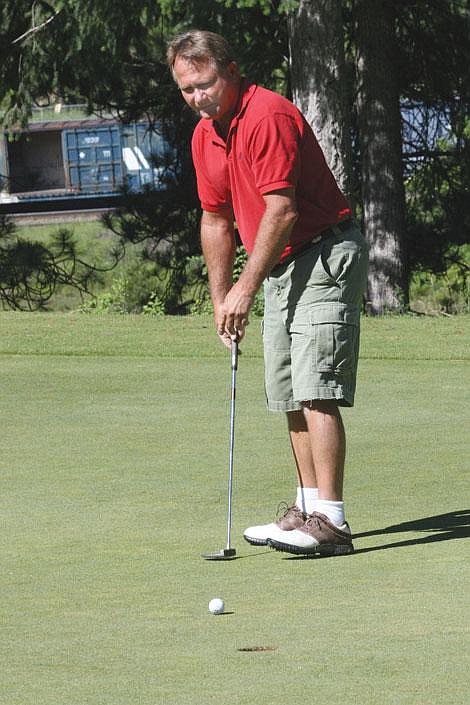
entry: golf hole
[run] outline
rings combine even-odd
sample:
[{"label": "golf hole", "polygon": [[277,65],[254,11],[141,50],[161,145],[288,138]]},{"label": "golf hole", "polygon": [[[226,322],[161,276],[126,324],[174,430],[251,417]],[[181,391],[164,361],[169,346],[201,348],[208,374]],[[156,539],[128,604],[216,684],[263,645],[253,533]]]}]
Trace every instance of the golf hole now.
[{"label": "golf hole", "polygon": [[238,648],[239,653],[240,652],[269,652],[274,651],[278,648],[275,646],[249,646],[251,647],[246,647]]}]

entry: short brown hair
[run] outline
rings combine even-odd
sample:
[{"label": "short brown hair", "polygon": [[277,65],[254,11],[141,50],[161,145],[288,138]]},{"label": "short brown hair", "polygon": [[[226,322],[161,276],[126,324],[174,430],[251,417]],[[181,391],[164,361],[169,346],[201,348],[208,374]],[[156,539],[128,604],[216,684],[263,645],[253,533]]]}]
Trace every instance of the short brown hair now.
[{"label": "short brown hair", "polygon": [[218,70],[225,70],[231,62],[236,61],[232,50],[226,39],[218,34],[208,31],[193,29],[180,34],[173,38],[169,43],[167,47],[167,63],[172,71],[177,57],[184,59],[190,63],[196,63],[213,62]]}]

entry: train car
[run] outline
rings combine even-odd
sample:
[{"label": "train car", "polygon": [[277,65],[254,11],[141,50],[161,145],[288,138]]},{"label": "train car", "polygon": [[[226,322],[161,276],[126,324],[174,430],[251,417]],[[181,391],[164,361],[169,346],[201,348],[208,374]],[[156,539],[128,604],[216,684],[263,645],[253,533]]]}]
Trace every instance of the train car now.
[{"label": "train car", "polygon": [[132,190],[139,191],[148,183],[159,190],[166,189],[170,170],[163,164],[171,164],[171,156],[174,152],[159,130],[158,125],[141,122],[124,125],[113,119],[87,119],[78,120],[55,120],[32,122],[26,129],[16,131],[12,137],[5,134],[0,136],[0,212],[9,213],[55,209],[62,210],[92,207],[96,204],[116,204],[124,184]]}]

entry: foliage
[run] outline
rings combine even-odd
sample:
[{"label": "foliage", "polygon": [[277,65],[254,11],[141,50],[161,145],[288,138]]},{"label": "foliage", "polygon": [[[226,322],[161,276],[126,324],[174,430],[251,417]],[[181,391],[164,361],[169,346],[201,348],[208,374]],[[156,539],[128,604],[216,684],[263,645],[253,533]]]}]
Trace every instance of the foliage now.
[{"label": "foliage", "polygon": [[104,314],[119,314],[142,313],[146,315],[159,316],[165,314],[165,304],[156,291],[148,293],[145,297],[145,303],[136,300],[135,295],[136,283],[134,279],[130,279],[125,276],[115,278],[112,282],[110,287],[105,289],[102,293],[86,298],[78,310],[83,313]]},{"label": "foliage", "polygon": [[[129,243],[142,245],[142,263],[153,264],[155,273],[161,284],[159,295],[168,313],[184,312],[189,302],[184,302],[184,295],[187,290],[206,282],[200,280],[201,268],[195,267],[196,261],[192,257],[200,255],[199,230],[199,210],[195,195],[194,185],[183,176],[166,191],[159,192],[149,188],[139,195],[123,191],[123,205],[118,212],[107,215],[104,220],[108,229],[115,233],[123,247]],[[187,169],[184,174],[191,173]]]},{"label": "foliage", "polygon": [[[237,281],[243,269],[248,257],[244,247],[237,247],[233,273],[234,273],[234,281]],[[258,292],[251,310],[251,314],[258,317],[262,317],[264,313],[264,296],[262,288]]]},{"label": "foliage", "polygon": [[184,0],[166,0],[165,4],[166,12],[165,16],[168,36],[192,27],[201,27],[205,29],[226,34],[240,60],[241,71],[253,80],[284,92],[288,91],[288,38],[285,14],[289,8],[297,4],[298,0],[233,0],[195,0],[189,4]]},{"label": "foliage", "polygon": [[97,314],[110,313],[116,313],[121,314],[128,313],[132,310],[129,305],[128,288],[129,290],[129,280],[123,277],[114,280],[110,288],[103,293],[86,300],[79,309],[82,313],[93,313]]},{"label": "foliage", "polygon": [[441,105],[469,95],[470,77],[465,68],[470,60],[470,45],[468,40],[469,18],[467,0],[428,0],[421,2],[395,0],[396,12],[396,35],[399,54],[395,59],[398,63],[400,71],[402,96],[429,106]]},{"label": "foliage", "polygon": [[156,316],[161,316],[165,314],[165,307],[164,303],[155,291],[150,295],[148,303],[143,306],[142,311],[143,315]]},{"label": "foliage", "polygon": [[466,120],[467,129],[459,136],[449,130],[446,137],[436,140],[434,151],[428,150],[413,167],[413,172],[406,181],[408,212],[408,258],[410,268],[425,267],[437,272],[447,267],[446,253],[449,246],[462,244],[470,239],[470,137],[468,130],[470,120]]},{"label": "foliage", "polygon": [[410,291],[411,306],[414,311],[425,313],[457,314],[470,312],[470,245],[460,247],[452,246],[444,253],[444,257],[448,264],[447,269],[437,273],[432,269],[418,269],[411,278]]},{"label": "foliage", "polygon": [[170,79],[162,64],[155,61],[155,57],[162,54],[163,39],[160,29],[158,5],[150,0],[130,0],[124,4],[103,0],[97,3],[86,0],[52,0],[48,2],[20,2],[3,2],[1,11],[2,27],[0,83],[8,87],[9,91],[4,100],[4,122],[11,125],[18,121],[24,123],[28,116],[31,105],[39,99],[42,103],[52,96],[58,96],[69,102],[77,102],[77,97],[87,99],[90,111],[107,108],[115,110],[130,119],[148,111],[148,94],[163,94],[159,97],[167,104],[165,86],[170,84]]},{"label": "foliage", "polygon": [[160,0],[129,0],[125,3],[102,0],[95,2],[88,0],[5,0],[0,7],[0,75],[3,99],[0,105],[0,120],[6,127],[26,123],[32,106],[38,101],[43,104],[58,97],[71,104],[86,99],[90,112],[109,110],[127,122],[145,116],[173,122],[181,110],[179,97],[165,62],[166,39],[177,31],[193,26],[200,26],[217,31],[230,27],[235,47],[242,58],[242,68],[254,78],[278,86],[287,67],[287,30],[282,14],[286,7],[286,2],[259,0],[232,1],[197,0],[193,2]]},{"label": "foliage", "polygon": [[435,273],[445,271],[449,264],[448,251],[455,252],[455,246],[470,240],[470,121],[468,117],[470,106],[470,75],[467,68],[470,62],[470,17],[467,3],[461,0],[428,0],[420,3],[400,3],[397,26],[398,61],[400,65],[403,132],[403,155],[406,184],[408,222],[407,231],[407,257],[409,270],[424,268]]},{"label": "foliage", "polygon": [[[202,255],[194,255],[184,258],[178,266],[178,276],[171,277],[172,264],[170,260],[159,264],[154,259],[159,253],[149,256],[144,250],[139,258],[135,259],[100,293],[86,297],[79,310],[86,313],[142,313],[148,315],[162,315],[166,313],[185,312],[201,314],[210,314],[213,310],[208,287],[207,269]],[[234,267],[234,280],[237,280],[247,259],[246,251],[240,245],[237,249]],[[254,317],[261,317],[264,312],[264,298],[261,290],[257,295],[251,312]]]},{"label": "foliage", "polygon": [[[179,178],[191,172],[187,151],[194,120],[182,103],[164,60],[166,40],[177,32],[196,25],[228,35],[240,59],[242,71],[255,80],[289,95],[289,52],[286,13],[298,7],[299,0],[130,0],[124,4],[106,0],[4,0],[0,6],[0,122],[7,128],[26,123],[33,105],[57,101],[87,103],[89,112],[110,112],[126,122],[145,117],[156,128],[157,123],[176,147],[174,162],[175,182],[166,197],[147,191],[140,196],[125,194],[122,209],[111,222],[122,247],[137,242],[143,244],[145,261],[153,263],[160,284],[133,298],[132,306],[145,306],[153,289],[167,311],[178,312],[207,307],[205,274],[199,262],[200,251],[197,233],[199,210],[193,181]],[[427,0],[423,2],[392,0],[395,16],[395,45],[393,61],[397,62],[403,121],[403,157],[407,194],[406,255],[409,269],[439,273],[447,270],[450,248],[470,239],[470,129],[468,119],[470,100],[470,56],[468,3],[464,0]],[[355,96],[356,29],[358,0],[343,0],[350,95]],[[22,274],[30,287],[37,272],[51,271],[51,252],[37,246],[15,250],[33,269]],[[29,302],[21,305],[43,307],[49,299],[45,287]],[[73,257],[69,245],[60,245],[54,257]],[[353,123],[353,141],[357,148],[357,124]],[[356,173],[360,156],[356,149]],[[15,249],[9,244],[11,258]]]},{"label": "foliage", "polygon": [[[92,286],[106,269],[87,262],[81,258],[72,232],[66,228],[61,228],[55,233],[49,246],[16,236],[14,226],[8,219],[0,217],[0,302],[2,306],[20,310],[37,310],[44,309],[60,286],[72,286],[83,295],[89,292]],[[119,256],[116,252],[113,263],[107,268],[112,268],[118,260]]]}]

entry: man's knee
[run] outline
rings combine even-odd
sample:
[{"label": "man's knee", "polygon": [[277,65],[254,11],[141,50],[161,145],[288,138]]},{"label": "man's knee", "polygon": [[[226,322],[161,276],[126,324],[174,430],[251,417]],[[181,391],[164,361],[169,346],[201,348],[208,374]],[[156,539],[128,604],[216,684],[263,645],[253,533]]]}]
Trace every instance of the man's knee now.
[{"label": "man's knee", "polygon": [[317,412],[328,415],[335,416],[340,416],[340,412],[338,402],[333,399],[312,399],[314,400],[303,401],[302,406],[304,415],[306,415],[310,412]]}]

